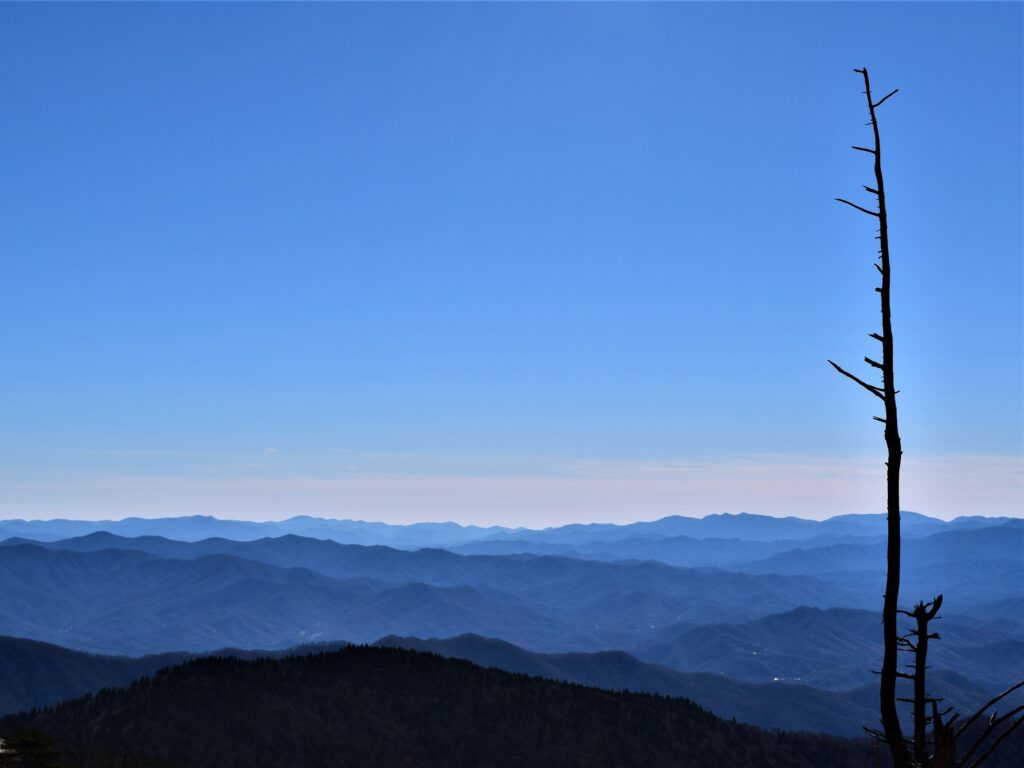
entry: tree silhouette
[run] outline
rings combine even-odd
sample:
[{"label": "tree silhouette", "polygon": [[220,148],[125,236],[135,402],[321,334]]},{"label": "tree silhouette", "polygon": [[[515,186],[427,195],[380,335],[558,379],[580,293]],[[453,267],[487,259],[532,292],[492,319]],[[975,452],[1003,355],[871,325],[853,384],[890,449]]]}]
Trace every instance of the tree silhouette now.
[{"label": "tree silhouette", "polygon": [[[912,612],[898,609],[901,562],[900,495],[901,446],[894,375],[891,311],[891,266],[880,135],[876,110],[899,90],[895,89],[877,101],[873,100],[867,68],[853,69],[862,76],[873,137],[873,147],[852,146],[854,150],[872,154],[875,186],[863,188],[876,198],[877,207],[872,210],[840,197],[835,200],[877,219],[878,261],[875,266],[881,276],[881,285],[875,289],[880,295],[882,332],[868,334],[882,345],[882,362],[864,356],[865,363],[881,372],[881,387],[869,383],[829,360],[834,369],[883,401],[885,417],[872,417],[884,425],[884,438],[887,449],[887,573],[882,615],[884,644],[880,688],[880,717],[882,730],[864,729],[888,746],[895,768],[979,768],[1024,720],[1024,704],[1000,716],[993,707],[1024,686],[1024,680],[995,696],[961,725],[954,725],[959,716],[950,709],[939,711],[941,699],[929,695],[926,685],[928,642],[941,637],[930,629],[930,622],[937,618],[944,599],[939,594],[930,602],[918,602]],[[912,704],[913,738],[905,738],[899,716],[898,701]],[[913,697],[897,697],[897,679],[907,679],[913,683]],[[909,673],[898,670],[898,654],[901,650],[913,654]],[[904,635],[900,635],[897,626],[899,613],[914,619],[914,626]],[[957,743],[963,735],[974,740],[962,756],[957,757]],[[993,710],[984,726],[979,723],[987,711]],[[927,738],[929,724],[932,729],[932,739]]]},{"label": "tree silhouette", "polygon": [[883,629],[884,647],[880,691],[880,710],[883,733],[897,768],[911,765],[910,754],[904,739],[898,716],[896,690],[899,638],[897,629],[901,547],[900,520],[900,475],[902,450],[899,432],[893,357],[893,338],[891,322],[891,273],[886,202],[880,136],[876,110],[898,90],[893,90],[877,102],[873,101],[867,68],[853,70],[862,74],[874,141],[873,149],[854,145],[853,149],[873,155],[876,187],[863,187],[877,199],[877,210],[870,210],[840,197],[836,200],[878,219],[879,261],[875,265],[881,276],[881,286],[875,289],[880,293],[882,323],[881,334],[873,333],[869,335],[882,344],[882,361],[878,362],[867,356],[863,359],[872,367],[881,371],[882,387],[869,384],[829,359],[830,364],[841,374],[851,379],[884,402],[885,417],[872,417],[884,424],[884,437],[888,453],[887,465],[887,572],[883,608]]}]

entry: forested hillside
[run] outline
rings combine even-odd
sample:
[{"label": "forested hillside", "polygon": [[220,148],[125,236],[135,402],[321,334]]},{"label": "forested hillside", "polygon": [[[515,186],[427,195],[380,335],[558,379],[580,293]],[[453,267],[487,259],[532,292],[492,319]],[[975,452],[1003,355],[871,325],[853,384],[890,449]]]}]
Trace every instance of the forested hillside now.
[{"label": "forested hillside", "polygon": [[72,768],[159,765],[199,768],[307,768],[378,765],[513,766],[705,766],[719,768],[821,768],[863,768],[873,751],[867,743],[815,735],[765,731],[720,719],[688,701],[653,695],[612,692],[481,668],[464,661],[399,649],[358,646],[311,656],[249,661],[217,657],[195,660],[124,687],[68,702],[56,708],[0,720],[0,735],[6,738],[33,726],[58,741],[67,765]]}]

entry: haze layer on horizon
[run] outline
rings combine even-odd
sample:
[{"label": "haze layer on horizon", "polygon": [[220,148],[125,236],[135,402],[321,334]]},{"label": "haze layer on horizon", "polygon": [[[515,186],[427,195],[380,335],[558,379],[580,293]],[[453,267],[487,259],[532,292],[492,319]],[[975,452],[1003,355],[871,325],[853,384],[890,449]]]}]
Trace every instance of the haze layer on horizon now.
[{"label": "haze layer on horizon", "polygon": [[[586,461],[452,459],[373,456],[346,451],[317,456],[287,456],[278,451],[265,451],[247,461],[235,460],[215,471],[157,474],[140,470],[130,474],[92,473],[74,476],[7,479],[0,487],[0,518],[119,519],[125,517],[164,517],[207,514],[226,519],[278,520],[297,515],[394,523],[435,522],[539,528],[578,522],[626,523],[675,515],[702,517],[708,514],[742,512],[821,519],[843,514],[880,513],[885,509],[882,459],[828,459],[792,456],[750,456],[727,460],[641,461],[590,460]],[[903,508],[944,519],[965,515],[1024,516],[1024,468],[1020,462],[999,457],[956,457],[930,460],[908,459],[904,467]],[[192,458],[197,466],[217,467],[220,463],[207,456]]]},{"label": "haze layer on horizon", "polygon": [[825,364],[829,357],[866,376],[878,315],[871,220],[832,201],[872,181],[869,163],[849,146],[869,141],[856,66],[868,66],[878,90],[901,89],[881,113],[891,224],[896,365],[906,461],[905,508],[936,516],[1019,514],[1024,507],[1024,179],[1024,6],[1014,4],[672,4],[5,4],[0,7],[0,176],[0,517],[211,515],[259,519],[308,514],[405,522],[426,519],[533,526],[739,511],[819,517],[883,509],[883,446],[876,402]]}]

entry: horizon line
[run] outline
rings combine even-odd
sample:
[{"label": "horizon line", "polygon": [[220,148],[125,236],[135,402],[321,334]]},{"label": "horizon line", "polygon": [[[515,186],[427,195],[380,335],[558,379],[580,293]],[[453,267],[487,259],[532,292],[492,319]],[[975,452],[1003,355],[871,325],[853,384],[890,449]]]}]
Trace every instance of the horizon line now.
[{"label": "horizon line", "polygon": [[[407,522],[389,522],[384,520],[299,514],[281,518],[261,520],[237,517],[222,517],[203,513],[147,516],[131,515],[115,518],[72,518],[64,517],[36,518],[10,517],[0,518],[0,523],[120,523],[132,521],[210,520],[220,523],[238,523],[259,526],[273,526],[304,519],[333,523],[350,523],[403,528],[428,525],[453,525],[463,528],[470,528],[541,531],[573,526],[594,526],[625,527],[646,523],[654,523],[673,518],[696,520],[723,517],[750,517],[777,520],[796,520],[818,524],[841,518],[862,517],[887,517],[887,512],[842,513],[823,518],[812,518],[794,514],[780,515],[752,512],[713,512],[698,516],[678,513],[651,518],[640,518],[625,522],[603,521],[575,521],[541,527],[499,524],[482,525],[442,519]],[[986,514],[959,515],[948,519],[937,517],[912,510],[900,510],[901,518],[909,515],[945,524],[967,519],[1006,520],[1024,520],[1024,515]]]}]

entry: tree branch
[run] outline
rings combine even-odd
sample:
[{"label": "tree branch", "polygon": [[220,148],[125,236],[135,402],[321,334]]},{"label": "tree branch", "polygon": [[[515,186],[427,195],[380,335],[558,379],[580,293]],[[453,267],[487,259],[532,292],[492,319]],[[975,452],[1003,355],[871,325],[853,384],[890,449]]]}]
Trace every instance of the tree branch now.
[{"label": "tree branch", "polygon": [[877,218],[880,214],[865,208],[847,200],[840,198],[835,198],[836,201],[846,204],[860,211]]},{"label": "tree branch", "polygon": [[976,720],[983,715],[985,711],[1018,689],[1024,687],[1024,680],[1022,680],[991,699],[979,709],[965,722],[960,727],[957,732],[957,736],[961,735]]},{"label": "tree branch", "polygon": [[868,384],[856,376],[848,372],[831,360],[828,360],[829,364],[833,366],[839,373],[849,378],[857,383],[879,398],[884,400],[884,395],[881,388]]},{"label": "tree branch", "polygon": [[1006,739],[1011,734],[1024,722],[1024,717],[1020,717],[1015,721],[1002,733],[995,740],[985,752],[981,755],[971,764],[970,768],[977,768],[982,765],[987,758],[992,754],[1002,741]]},{"label": "tree branch", "polygon": [[[982,745],[995,729],[1005,721],[1012,718],[1024,710],[1024,704],[1017,707],[1001,717],[997,717],[993,714],[983,732],[979,735],[970,748],[959,761],[960,766],[965,764],[970,758]],[[979,765],[980,763],[988,753],[978,758],[974,765]]]},{"label": "tree branch", "polygon": [[879,107],[887,100],[898,92],[898,88],[892,91],[884,97],[879,101],[873,104],[872,107],[876,109]]}]

